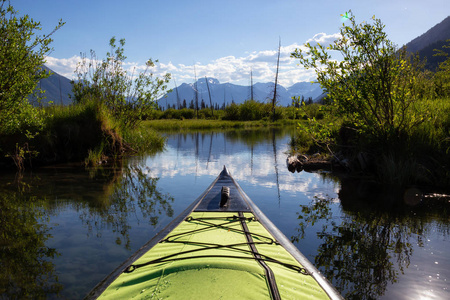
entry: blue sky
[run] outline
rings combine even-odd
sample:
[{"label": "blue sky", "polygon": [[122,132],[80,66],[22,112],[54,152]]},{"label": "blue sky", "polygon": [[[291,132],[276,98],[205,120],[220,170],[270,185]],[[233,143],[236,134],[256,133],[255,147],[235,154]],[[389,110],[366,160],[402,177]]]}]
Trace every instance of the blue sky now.
[{"label": "blue sky", "polygon": [[296,82],[312,80],[315,73],[298,66],[294,59],[289,58],[289,52],[308,41],[320,40],[323,44],[334,40],[342,23],[341,14],[351,9],[358,23],[369,20],[374,15],[386,25],[385,29],[390,39],[400,46],[425,32],[450,14],[450,1],[446,0],[360,0],[356,1],[252,0],[205,1],[201,0],[153,0],[149,1],[83,0],[72,1],[60,0],[12,0],[11,4],[22,14],[29,14],[35,21],[41,21],[44,33],[49,33],[61,18],[67,23],[54,35],[53,50],[47,60],[47,65],[55,71],[67,77],[71,77],[81,52],[96,51],[98,57],[103,58],[108,50],[109,39],[113,36],[126,39],[125,53],[131,66],[142,66],[148,58],[159,59],[160,64],[154,73],[170,72],[177,79],[177,84],[194,82],[194,64],[198,77],[209,76],[224,82],[246,85],[250,83],[249,74],[252,68],[254,82],[274,81],[276,67],[276,53],[280,36],[282,45],[282,55],[279,80],[282,85],[289,86]]}]

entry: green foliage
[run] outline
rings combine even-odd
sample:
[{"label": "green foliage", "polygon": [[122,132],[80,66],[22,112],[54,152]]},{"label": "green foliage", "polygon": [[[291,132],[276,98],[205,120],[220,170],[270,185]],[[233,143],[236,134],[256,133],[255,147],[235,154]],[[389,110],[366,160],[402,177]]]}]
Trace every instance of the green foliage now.
[{"label": "green foliage", "polygon": [[[433,78],[435,96],[440,97],[450,97],[450,58],[447,52],[441,49],[435,49],[436,53],[435,56],[439,56],[448,57],[445,61],[439,64],[439,67]],[[444,49],[450,49],[450,40],[446,40],[449,44],[443,46]]]},{"label": "green foliage", "polygon": [[73,92],[75,101],[79,103],[84,101],[93,100],[100,102],[108,108],[114,117],[121,121],[125,127],[135,127],[147,112],[155,107],[156,101],[164,92],[170,79],[170,74],[166,74],[160,78],[155,76],[152,71],[158,61],[154,61],[150,58],[146,63],[146,69],[138,74],[135,74],[136,68],[131,72],[124,69],[126,57],[124,54],[125,39],[121,39],[117,46],[115,37],[110,39],[111,51],[106,54],[106,58],[101,61],[97,59],[95,52],[91,49],[91,56],[89,60],[84,53],[82,60],[78,65],[76,70],[77,80],[73,82]]},{"label": "green foliage", "polygon": [[47,116],[43,133],[36,138],[38,142],[35,146],[42,154],[39,158],[46,161],[65,161],[84,160],[90,153],[95,152],[105,155],[113,155],[120,152],[124,149],[121,129],[118,123],[104,106],[92,101],[86,103],[65,107],[51,107],[47,109]]},{"label": "green foliage", "polygon": [[[315,46],[306,43],[307,52],[297,49],[292,53],[292,57],[298,58],[303,66],[316,71],[318,81],[327,92],[341,113],[348,115],[353,121],[353,126],[365,134],[382,141],[394,140],[407,133],[425,119],[414,110],[413,104],[418,98],[418,92],[416,88],[420,66],[418,61],[408,57],[405,49],[398,50],[392,42],[388,39],[381,21],[373,17],[373,23],[356,24],[355,17],[350,13],[350,25],[341,27],[341,37],[327,48],[319,44]],[[336,61],[327,51],[337,51],[342,57],[342,61]]]},{"label": "green foliage", "polygon": [[225,120],[255,121],[256,120],[270,120],[273,116],[275,120],[279,120],[285,118],[284,110],[280,109],[275,110],[275,115],[272,115],[272,103],[264,103],[253,100],[246,100],[245,102],[239,105],[233,103],[225,108],[225,112],[223,118]]},{"label": "green foliage", "polygon": [[320,151],[331,152],[336,142],[335,142],[342,120],[335,116],[335,111],[331,106],[316,104],[306,105],[304,102],[298,110],[302,120],[298,124],[299,132],[297,137],[291,143],[293,147],[305,153],[313,153]]},{"label": "green foliage", "polygon": [[40,23],[33,20],[29,15],[19,16],[17,11],[5,0],[0,1],[0,134],[9,134],[27,129],[35,129],[42,125],[42,116],[37,109],[32,106],[27,99],[29,95],[34,94],[39,100],[39,90],[36,89],[37,84],[42,78],[47,78],[50,74],[42,68],[45,61],[45,56],[52,50],[50,46],[52,39],[49,37],[64,24],[61,20],[50,34],[42,35],[37,34],[41,29]]},{"label": "green foliage", "polygon": [[225,113],[223,117],[224,120],[239,120],[240,115],[239,112],[239,106],[233,102],[225,108]]},{"label": "green foliage", "polygon": [[261,103],[254,100],[246,100],[239,108],[239,119],[242,120],[260,120],[269,115],[270,115],[270,107],[269,105],[265,105]]},{"label": "green foliage", "polygon": [[26,141],[23,146],[19,146],[19,145],[20,144],[16,143],[15,151],[6,154],[5,157],[9,157],[13,160],[17,170],[22,171],[25,169],[25,161],[28,159],[31,165],[31,159],[37,156],[38,152],[34,150],[30,150],[29,145]]},{"label": "green foliage", "polygon": [[[162,150],[164,143],[164,139],[153,131],[141,126],[123,128],[120,122],[116,120],[105,106],[95,101],[89,101],[69,106],[52,106],[45,109],[46,116],[42,132],[31,140],[19,154],[23,155],[22,164],[29,156],[28,149],[33,149],[39,153],[35,159],[39,162],[48,163],[71,161],[84,161],[86,165],[97,165],[112,160],[110,158],[121,157],[124,152],[144,152]],[[13,150],[12,148],[11,153],[16,154]]]},{"label": "green foliage", "polygon": [[142,122],[140,125],[134,128],[128,128],[124,130],[123,134],[123,138],[124,142],[132,147],[134,151],[141,153],[154,153],[160,151],[164,149],[165,142],[165,138],[160,135],[153,130],[149,128]]}]

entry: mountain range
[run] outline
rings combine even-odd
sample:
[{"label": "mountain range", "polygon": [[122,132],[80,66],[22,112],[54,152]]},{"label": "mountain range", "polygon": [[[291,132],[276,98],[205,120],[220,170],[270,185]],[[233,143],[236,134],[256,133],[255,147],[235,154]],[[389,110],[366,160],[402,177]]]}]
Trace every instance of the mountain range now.
[{"label": "mountain range", "polygon": [[48,68],[49,67],[44,66],[44,68],[51,71],[53,73],[48,78],[41,80],[38,85],[44,92],[45,90],[43,103],[47,103],[51,101],[56,104],[68,105],[72,103],[72,99],[68,96],[72,94],[72,87],[71,80],[55,72]]},{"label": "mountain range", "polygon": [[[233,102],[237,104],[241,103],[251,98],[251,87],[225,83],[221,84],[216,78],[200,78],[196,83],[188,84],[184,83],[175,88],[164,97],[160,98],[158,102],[161,107],[167,108],[167,106],[177,105],[178,101],[181,105],[185,99],[188,106],[195,97],[195,85],[197,87],[199,106],[202,100],[209,106],[210,104],[209,92],[211,95],[211,100],[212,104],[221,106],[225,103],[227,105]],[[314,100],[320,96],[323,92],[319,84],[307,82],[299,82],[287,88],[277,84],[277,100],[278,104],[283,106],[292,105],[292,96],[304,96],[306,99],[310,97]],[[271,101],[274,93],[274,83],[255,83],[253,86],[253,99],[262,102]]]},{"label": "mountain range", "polygon": [[[450,16],[449,16],[423,34],[406,44],[406,47],[409,52],[417,52],[422,59],[427,58],[427,68],[432,70],[436,69],[439,63],[443,61],[445,57],[436,57],[434,49],[438,48],[443,50],[450,54],[450,49],[442,48],[442,46],[449,44],[445,41],[450,38]],[[199,104],[203,101],[209,105],[209,97],[206,80],[208,80],[211,96],[213,104],[218,104],[222,106],[224,102],[229,104],[233,101],[236,103],[241,103],[251,98],[251,90],[250,86],[244,86],[227,83],[221,83],[215,78],[202,78],[197,81],[197,85]],[[40,88],[45,91],[46,98],[44,102],[52,101],[57,104],[61,104],[66,105],[71,103],[69,96],[72,92],[72,86],[69,79],[54,72],[49,78],[41,80],[39,84]],[[307,82],[299,82],[289,87],[277,86],[277,100],[279,105],[287,106],[292,103],[292,96],[304,96],[306,99],[310,97],[315,101],[319,101],[324,96],[319,84]],[[159,100],[159,105],[163,107],[176,105],[179,100],[182,103],[184,99],[188,103],[194,99],[194,83],[188,84],[184,83],[174,89],[164,97]],[[257,83],[253,85],[253,99],[259,101],[270,101],[273,97],[274,87],[274,83]]]},{"label": "mountain range", "polygon": [[428,30],[428,31],[407,43],[406,47],[409,52],[415,52],[419,51],[432,44],[438,41],[444,41],[450,38],[450,15],[448,17]]},{"label": "mountain range", "polygon": [[439,63],[444,61],[447,58],[444,56],[433,56],[437,52],[433,49],[440,49],[449,54],[450,56],[450,48],[445,48],[442,46],[450,44],[446,41],[450,38],[450,15],[442,21],[434,26],[426,32],[413,40],[406,44],[407,51],[415,53],[416,51],[422,60],[426,58],[426,68],[430,70],[435,71],[438,67]]}]

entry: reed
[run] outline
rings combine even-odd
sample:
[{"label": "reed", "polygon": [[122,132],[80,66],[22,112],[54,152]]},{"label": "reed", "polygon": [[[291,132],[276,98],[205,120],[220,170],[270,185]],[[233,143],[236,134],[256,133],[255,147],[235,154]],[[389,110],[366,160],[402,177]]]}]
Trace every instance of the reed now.
[{"label": "reed", "polygon": [[[450,186],[450,98],[440,98],[436,99],[421,99],[415,102],[413,106],[409,107],[408,115],[417,117],[408,119],[410,123],[402,133],[393,133],[384,140],[353,128],[354,120],[347,120],[345,116],[336,114],[330,107],[317,105],[302,106],[300,113],[302,119],[299,123],[302,130],[298,131],[297,136],[291,140],[291,148],[293,152],[312,153],[331,150],[349,162],[354,174],[364,173],[385,184],[390,184],[407,186],[416,184],[441,186],[446,187]],[[369,161],[363,164],[370,167],[365,168],[361,166],[358,158],[362,152]],[[328,141],[328,147],[320,149],[316,141]],[[306,121],[312,119],[316,120],[313,122]],[[323,136],[331,137],[327,140]]]},{"label": "reed", "polygon": [[44,119],[44,126],[31,138],[19,135],[13,136],[9,138],[2,136],[2,152],[13,153],[7,157],[21,163],[18,167],[24,168],[23,164],[28,162],[28,155],[35,154],[32,158],[33,163],[44,164],[74,161],[84,162],[86,166],[98,165],[110,160],[121,157],[125,153],[138,153],[162,150],[164,146],[164,139],[154,131],[143,125],[132,127],[124,126],[122,121],[113,117],[109,110],[97,101],[87,101],[76,105],[64,106],[51,106],[43,109]]},{"label": "reed", "polygon": [[86,103],[68,106],[64,107],[60,106],[51,107],[47,109],[47,115],[44,128],[41,134],[36,138],[37,142],[36,145],[40,160],[60,162],[61,161],[82,161],[89,156],[91,158],[96,157],[109,156],[122,150],[123,144],[122,134],[120,124],[111,115],[107,109],[95,102],[86,102]]},{"label": "reed", "polygon": [[254,121],[240,121],[218,120],[194,119],[177,120],[177,119],[163,119],[159,120],[149,120],[142,122],[145,127],[154,129],[159,131],[178,130],[199,130],[222,129],[231,129],[254,128],[270,127],[289,126],[294,126],[297,122],[294,120],[289,120],[285,119],[274,122],[260,120]]}]

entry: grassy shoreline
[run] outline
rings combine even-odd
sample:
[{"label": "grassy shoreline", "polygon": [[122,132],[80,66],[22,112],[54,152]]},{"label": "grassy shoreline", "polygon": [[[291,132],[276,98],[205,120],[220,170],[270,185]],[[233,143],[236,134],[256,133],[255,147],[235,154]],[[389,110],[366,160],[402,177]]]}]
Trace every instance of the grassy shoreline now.
[{"label": "grassy shoreline", "polygon": [[182,120],[176,119],[162,119],[158,120],[144,120],[142,125],[146,128],[150,128],[158,131],[197,130],[226,129],[239,129],[252,128],[273,127],[291,125],[295,125],[298,120],[289,120],[285,119],[272,122],[260,120],[256,121],[239,121],[217,120],[193,119],[186,119]]},{"label": "grassy shoreline", "polygon": [[119,121],[115,119],[105,107],[94,102],[67,106],[53,106],[42,109],[43,123],[42,127],[30,128],[25,132],[15,133],[7,135],[0,135],[0,167],[21,170],[30,167],[70,162],[79,162],[81,166],[93,166],[102,164],[129,154],[158,151],[163,149],[165,142],[164,138],[155,131],[141,125],[131,128],[123,127]]},{"label": "grassy shoreline", "polygon": [[[205,118],[201,119],[166,119],[144,120],[135,127],[124,127],[120,120],[116,119],[107,108],[97,101],[87,101],[87,102],[66,106],[53,105],[39,110],[42,117],[42,125],[33,127],[8,135],[0,134],[0,164],[2,168],[23,170],[32,167],[59,163],[74,162],[87,166],[96,166],[115,160],[125,155],[132,155],[138,153],[149,153],[162,150],[165,144],[165,140],[159,132],[163,131],[216,130],[253,129],[289,126],[294,126],[298,121],[282,117],[273,123],[269,119],[244,121],[240,120],[222,120],[219,115],[225,111],[216,111],[216,119]],[[287,108],[279,108],[281,115]],[[193,115],[195,110],[184,110]],[[157,110],[153,113],[162,113]]]},{"label": "grassy shoreline", "polygon": [[299,123],[300,129],[296,138],[291,141],[291,154],[311,154],[320,153],[323,159],[343,164],[348,170],[348,176],[363,176],[384,184],[400,186],[433,186],[446,188],[450,187],[450,98],[428,100],[424,99],[417,102],[415,108],[419,112],[423,119],[405,135],[386,141],[380,141],[372,138],[348,126],[345,116],[338,116],[330,107],[317,105],[305,106],[301,109],[305,120]]},{"label": "grassy shoreline", "polygon": [[[320,154],[322,159],[343,162],[349,171],[349,176],[364,176],[386,184],[450,186],[450,97],[436,100],[423,100],[418,102],[415,108],[423,114],[423,120],[406,137],[385,144],[374,141],[346,126],[346,117],[338,114],[332,106],[316,104],[304,105],[299,108],[277,108],[281,117],[273,123],[267,117],[257,120],[225,120],[216,115],[216,119],[186,119],[185,118],[144,120],[135,128],[124,128],[119,121],[114,118],[107,109],[94,102],[63,107],[55,106],[43,109],[44,119],[43,126],[30,131],[35,133],[31,138],[24,133],[7,136],[0,136],[1,154],[0,165],[14,167],[14,163],[19,170],[31,166],[80,161],[80,165],[95,166],[128,155],[158,151],[163,149],[165,141],[160,132],[181,131],[203,131],[276,128],[296,125],[300,128],[291,142],[291,154]],[[256,102],[248,102],[237,107],[240,115],[245,107]],[[256,103],[256,108],[263,108],[264,105]]]}]

